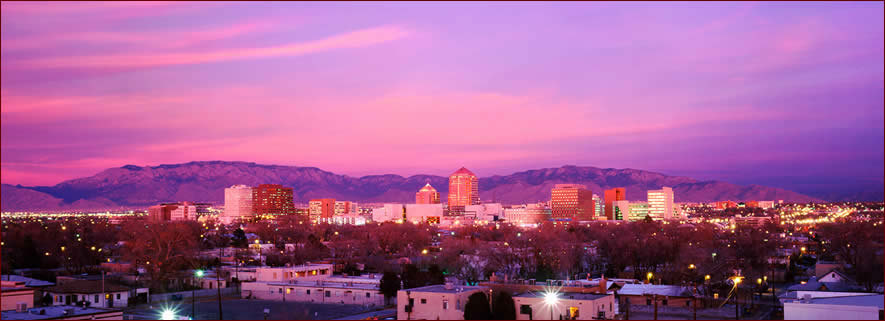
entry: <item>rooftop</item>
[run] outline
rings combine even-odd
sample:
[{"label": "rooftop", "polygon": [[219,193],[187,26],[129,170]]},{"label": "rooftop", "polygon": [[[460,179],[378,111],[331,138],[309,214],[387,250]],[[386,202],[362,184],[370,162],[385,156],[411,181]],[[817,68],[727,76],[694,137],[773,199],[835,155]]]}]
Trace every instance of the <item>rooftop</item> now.
[{"label": "rooftop", "polygon": [[464,167],[462,167],[459,169],[450,175],[450,176],[459,175],[464,175],[462,174],[470,175],[475,177],[476,175],[472,172]]},{"label": "rooftop", "polygon": [[874,295],[866,295],[854,296],[836,297],[814,298],[810,300],[810,303],[815,304],[842,305],[851,306],[867,306],[876,307],[879,309],[885,309],[885,295],[879,294]]},{"label": "rooftop", "polygon": [[[580,300],[595,300],[601,298],[609,296],[605,294],[581,293],[577,293],[563,292],[558,295],[559,299]],[[526,292],[515,296],[515,297],[526,298],[543,298],[545,294],[542,292]]]},{"label": "rooftop", "polygon": [[69,280],[71,281],[66,281],[58,285],[45,288],[43,292],[60,293],[66,293],[89,294],[107,292],[122,292],[131,290],[127,287],[109,282],[104,282],[104,287],[102,281],[82,280]]},{"label": "rooftop", "polygon": [[6,281],[25,282],[25,286],[30,287],[41,287],[54,285],[54,283],[46,281],[30,278],[18,275],[3,274],[0,278],[0,280]]},{"label": "rooftop", "polygon": [[654,294],[668,296],[691,296],[692,294],[690,288],[674,285],[665,285],[643,284],[624,284],[622,288],[618,292],[618,294],[625,295],[635,295]]},{"label": "rooftop", "polygon": [[456,293],[467,292],[477,290],[483,290],[488,289],[488,287],[482,286],[471,286],[455,285],[450,289],[446,289],[444,285],[431,285],[427,286],[409,289],[399,290],[402,291],[420,292],[441,293]]},{"label": "rooftop", "polygon": [[[0,312],[0,319],[7,320],[43,320],[47,319],[68,318],[76,316],[86,316],[96,314],[119,312],[123,311],[119,309],[87,308],[66,306],[48,306],[50,307],[31,308],[26,312],[6,311]],[[44,314],[40,314],[41,310],[45,312]],[[68,310],[68,314],[64,313]]]}]

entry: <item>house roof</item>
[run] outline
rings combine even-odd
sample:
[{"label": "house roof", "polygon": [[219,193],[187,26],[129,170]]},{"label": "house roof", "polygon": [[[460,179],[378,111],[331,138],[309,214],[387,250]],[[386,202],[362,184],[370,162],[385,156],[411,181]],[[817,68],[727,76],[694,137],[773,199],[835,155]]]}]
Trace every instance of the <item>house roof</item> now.
[{"label": "house roof", "polygon": [[31,278],[18,275],[13,275],[5,274],[1,276],[0,275],[0,279],[6,281],[25,282],[25,286],[30,287],[42,287],[54,285],[54,283],[46,281]]},{"label": "house roof", "polygon": [[859,291],[863,290],[862,288],[852,282],[819,282],[816,277],[812,277],[804,284],[799,284],[793,285],[787,288],[787,291],[822,291],[845,292]]},{"label": "house roof", "polygon": [[[78,280],[71,280],[58,285],[47,288],[43,291],[53,293],[80,293],[84,294],[103,293],[102,281]],[[104,292],[121,292],[128,291],[131,290],[127,287],[109,282],[105,282],[104,287]]]}]

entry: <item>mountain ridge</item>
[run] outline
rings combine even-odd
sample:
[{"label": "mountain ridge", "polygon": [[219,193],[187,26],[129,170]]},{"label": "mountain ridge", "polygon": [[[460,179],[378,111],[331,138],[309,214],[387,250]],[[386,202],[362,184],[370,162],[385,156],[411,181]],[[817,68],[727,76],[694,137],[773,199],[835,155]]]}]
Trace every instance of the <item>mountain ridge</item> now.
[{"label": "mountain ridge", "polygon": [[[92,176],[68,180],[52,186],[16,186],[3,184],[0,199],[2,210],[73,209],[95,207],[145,207],[162,202],[179,201],[199,201],[223,204],[223,189],[236,184],[256,185],[266,183],[293,187],[295,203],[304,203],[313,198],[332,198],[362,202],[413,202],[415,192],[428,182],[440,192],[444,202],[448,188],[448,177],[420,174],[405,177],[395,174],[368,175],[359,177],[337,174],[314,167],[270,165],[239,161],[193,161],[187,163],[150,166],[126,165],[104,170]],[[548,200],[551,188],[556,184],[569,183],[583,184],[600,196],[603,190],[614,187],[626,187],[627,200],[645,200],[647,190],[668,186],[673,188],[676,202],[702,202],[722,200],[773,200],[782,199],[789,202],[822,201],[813,197],[782,189],[757,185],[742,186],[720,181],[702,181],[691,178],[635,169],[600,168],[588,166],[565,165],[560,167],[525,170],[508,175],[496,175],[479,178],[480,198],[485,201],[518,204]]]}]

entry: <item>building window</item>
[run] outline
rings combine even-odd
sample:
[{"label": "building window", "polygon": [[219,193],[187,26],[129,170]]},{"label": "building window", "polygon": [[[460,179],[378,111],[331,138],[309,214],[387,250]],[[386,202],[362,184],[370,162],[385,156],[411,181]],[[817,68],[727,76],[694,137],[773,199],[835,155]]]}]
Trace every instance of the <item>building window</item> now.
[{"label": "building window", "polygon": [[331,297],[331,291],[325,291],[325,297]]},{"label": "building window", "polygon": [[310,295],[311,294],[311,290],[309,289],[307,289],[306,292],[307,295]]},{"label": "building window", "polygon": [[420,300],[421,304],[426,304],[427,300],[426,302],[426,299],[423,298]]},{"label": "building window", "polygon": [[448,300],[443,300],[442,308],[443,310],[447,310],[448,308]]},{"label": "building window", "polygon": [[605,317],[605,311],[598,311],[598,314],[597,319],[604,319]]},{"label": "building window", "polygon": [[370,298],[371,293],[369,292],[366,293],[366,298]]},{"label": "building window", "polygon": [[119,300],[121,299],[121,294],[119,293],[116,294],[116,299]]},{"label": "building window", "polygon": [[99,295],[94,295],[94,303],[98,303],[99,301]]},{"label": "building window", "polygon": [[278,291],[278,293],[282,293],[282,288],[279,288]]},{"label": "building window", "polygon": [[646,298],[646,305],[651,305],[651,298]]},{"label": "building window", "polygon": [[667,299],[663,299],[662,301],[662,305],[666,306],[668,305],[668,301]]}]

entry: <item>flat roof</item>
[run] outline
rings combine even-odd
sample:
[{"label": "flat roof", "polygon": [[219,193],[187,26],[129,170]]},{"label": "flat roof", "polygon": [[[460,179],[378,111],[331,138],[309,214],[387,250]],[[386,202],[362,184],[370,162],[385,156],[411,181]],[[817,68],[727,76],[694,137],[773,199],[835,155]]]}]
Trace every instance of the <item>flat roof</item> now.
[{"label": "flat roof", "polygon": [[[0,312],[0,319],[7,320],[39,320],[59,318],[64,317],[66,318],[78,316],[85,316],[97,314],[110,313],[118,312],[122,313],[122,309],[87,308],[68,306],[48,306],[50,307],[31,308],[26,312],[6,311]],[[70,310],[71,313],[66,315],[64,314],[65,310]],[[38,314],[42,311],[45,311],[45,314]]]},{"label": "flat roof", "polygon": [[[863,295],[855,296],[833,297],[828,297],[814,298],[810,300],[812,304],[846,305],[847,306],[867,306],[876,307],[879,309],[885,309],[885,295],[879,294],[877,295]],[[799,303],[798,301],[793,303]]]},{"label": "flat roof", "polygon": [[[559,293],[558,297],[561,299],[578,300],[595,300],[601,298],[607,297],[607,294],[581,293],[576,293],[562,292],[564,293]],[[526,298],[537,298],[541,299],[544,297],[544,293],[540,291],[535,291],[531,292],[526,292],[515,296],[515,297]]]},{"label": "flat roof", "polygon": [[444,293],[454,293],[467,292],[477,290],[484,290],[489,288],[485,286],[470,286],[456,285],[451,288],[453,289],[446,289],[444,285],[431,285],[427,286],[409,289],[404,289],[399,291],[410,291],[414,293],[421,292]]},{"label": "flat roof", "polygon": [[331,288],[346,289],[369,290],[375,290],[379,289],[379,286],[374,284],[360,283],[354,283],[353,285],[349,285],[345,283],[337,282],[327,282],[319,284],[314,282],[307,281],[303,281],[298,283],[270,282],[269,281],[268,285],[273,286],[290,287],[315,288]]}]

